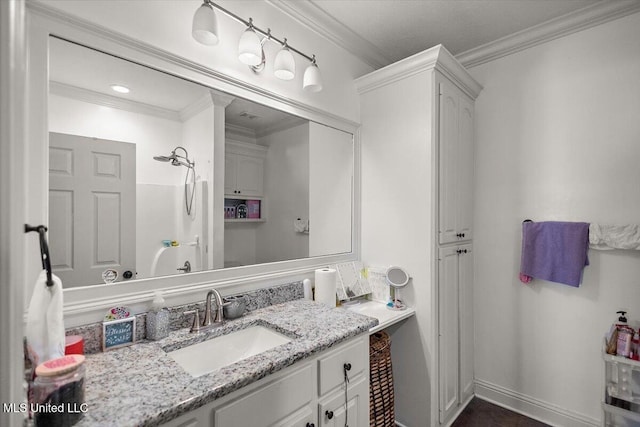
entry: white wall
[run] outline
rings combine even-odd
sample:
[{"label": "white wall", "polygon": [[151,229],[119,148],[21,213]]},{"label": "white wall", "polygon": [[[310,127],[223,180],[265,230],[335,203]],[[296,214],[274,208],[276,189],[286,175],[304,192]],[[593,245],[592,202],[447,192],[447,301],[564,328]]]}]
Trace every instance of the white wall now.
[{"label": "white wall", "polygon": [[309,257],[309,235],[294,232],[294,220],[298,218],[309,219],[309,122],[295,127],[272,133],[259,139],[258,143],[269,147],[265,161],[264,185],[266,222],[257,228],[256,262],[269,262]]},{"label": "white wall", "polygon": [[[432,387],[437,381],[432,362],[434,348],[435,332],[432,320],[432,229],[431,170],[428,165],[433,165],[431,133],[431,89],[433,85],[431,73],[424,71],[361,95],[362,123],[362,191],[361,198],[362,220],[362,259],[367,265],[387,267],[393,265],[402,266],[414,278],[402,291],[403,300],[416,309],[416,315],[393,331],[392,340],[396,420],[407,426],[435,425],[435,414],[433,408]],[[394,116],[392,122],[386,119]]]},{"label": "white wall", "polygon": [[182,138],[182,123],[180,122],[99,105],[50,94],[49,101],[49,131],[132,143],[136,144],[136,179],[138,183],[175,185],[180,182],[181,170],[176,167],[171,167],[166,163],[154,161],[152,156],[163,155],[169,155]]},{"label": "white wall", "polygon": [[[184,186],[181,186],[181,191],[178,197],[180,201],[178,215],[179,220],[177,229],[179,230],[178,239],[187,242],[194,241],[197,235],[201,243],[194,249],[196,253],[190,260],[193,272],[213,268],[212,256],[207,257],[205,248],[209,247],[214,250],[211,244],[213,240],[214,178],[215,167],[214,162],[214,107],[213,103],[209,107],[183,122],[182,133],[182,145],[189,150],[190,159],[195,162],[196,187],[190,215],[187,215],[184,191]],[[189,203],[193,186],[189,185],[188,191]],[[186,174],[187,169],[181,166],[180,170],[182,174]],[[191,172],[189,172],[189,183],[193,183]],[[194,259],[198,261],[194,264]]]},{"label": "white wall", "polygon": [[[494,388],[493,398],[512,404],[511,397],[520,396],[533,404],[518,404],[530,412],[553,407],[577,423],[597,423],[601,416],[600,402],[603,395],[603,366],[600,353],[603,335],[615,318],[615,311],[622,307],[629,309],[631,319],[640,319],[640,252],[607,252],[589,251],[590,266],[586,267],[582,285],[578,288],[536,280],[526,286],[518,281],[521,246],[521,223],[526,217],[535,221],[558,220],[621,224],[640,222],[640,119],[640,14],[636,14],[472,68],[471,74],[484,86],[476,105],[475,263],[475,373],[480,385]],[[568,425],[567,419],[561,420],[556,423]]]},{"label": "white wall", "polygon": [[[255,85],[283,96],[321,109],[356,122],[359,116],[358,98],[352,83],[353,79],[372,70],[369,66],[292,19],[267,2],[249,1],[219,1],[221,5],[245,19],[252,17],[256,25],[262,28],[271,28],[274,35],[280,38],[287,37],[292,46],[310,55],[315,53],[322,74],[324,89],[319,93],[310,93],[302,90],[302,77],[308,62],[296,54],[297,76],[291,81],[286,82],[273,77],[273,60],[279,48],[275,43],[266,43],[265,50],[267,64],[264,73],[257,75],[237,60],[237,43],[244,29],[243,25],[218,12],[220,43],[213,48],[199,44],[191,36],[191,27],[194,13],[201,4],[202,0],[132,0],[118,2],[116,8],[111,0],[96,0],[79,2],[74,0],[43,0],[42,3],[108,28],[193,61],[242,81]],[[144,16],[144,26],[139,20]]]},{"label": "white wall", "polygon": [[351,252],[352,247],[351,236],[351,220],[353,215],[352,202],[354,151],[352,135],[329,127],[311,122],[309,126],[309,152],[308,189],[310,229],[309,238],[309,256]]}]

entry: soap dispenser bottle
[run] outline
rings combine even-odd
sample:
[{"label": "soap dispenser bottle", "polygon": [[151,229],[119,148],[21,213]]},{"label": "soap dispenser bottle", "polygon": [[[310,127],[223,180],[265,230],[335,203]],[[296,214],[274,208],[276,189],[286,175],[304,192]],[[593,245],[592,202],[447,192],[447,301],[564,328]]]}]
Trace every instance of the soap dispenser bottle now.
[{"label": "soap dispenser bottle", "polygon": [[148,312],[146,322],[146,337],[150,340],[159,340],[168,336],[169,332],[169,312],[165,306],[165,302],[160,291],[155,291],[155,296],[153,301],[151,310]]},{"label": "soap dispenser bottle", "polygon": [[608,354],[615,355],[617,354],[617,344],[619,331],[619,327],[627,325],[627,320],[625,316],[626,311],[618,311],[617,314],[619,313],[618,322],[613,324],[610,329],[609,333],[607,334],[606,347],[606,351]]},{"label": "soap dispenser bottle", "polygon": [[620,322],[617,326],[618,333],[616,349],[616,355],[624,357],[629,357],[630,353],[631,341],[634,334],[634,330],[628,325],[626,317],[626,312],[622,311],[618,311],[621,315],[619,319]]}]

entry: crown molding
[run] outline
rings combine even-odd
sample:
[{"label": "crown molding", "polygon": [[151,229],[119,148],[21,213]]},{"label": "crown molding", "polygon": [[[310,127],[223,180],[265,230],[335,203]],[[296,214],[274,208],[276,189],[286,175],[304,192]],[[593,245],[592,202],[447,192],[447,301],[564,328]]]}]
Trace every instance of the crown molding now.
[{"label": "crown molding", "polygon": [[163,108],[147,104],[121,98],[66,84],[58,82],[52,81],[49,84],[51,94],[73,99],[93,104],[157,117],[180,122],[181,120],[180,113],[173,110]]},{"label": "crown molding", "polygon": [[354,32],[348,27],[337,20],[317,5],[307,0],[292,1],[280,0],[265,0],[274,7],[336,45],[344,49],[352,54],[374,69],[378,69],[390,64],[392,61],[376,46]]},{"label": "crown molding", "polygon": [[618,0],[614,1],[602,1],[556,18],[466,51],[455,56],[464,67],[473,67],[523,50],[544,43],[614,20],[640,11],[640,1],[634,0]]},{"label": "crown molding", "polygon": [[207,93],[207,94],[201,97],[181,110],[179,114],[180,119],[184,122],[190,119],[198,114],[203,111],[213,106],[214,102],[212,98],[212,94]]},{"label": "crown molding", "polygon": [[277,132],[283,131],[300,125],[308,122],[308,120],[293,116],[291,116],[280,121],[270,126],[262,127],[256,130],[255,135],[257,138],[261,138],[271,134]]},{"label": "crown molding", "polygon": [[468,72],[445,47],[440,44],[434,47],[399,61],[361,77],[355,80],[356,89],[360,95],[367,92],[403,79],[421,72],[431,70],[438,70],[448,78],[454,82],[468,95],[474,100],[482,90],[482,86],[472,78]]},{"label": "crown molding", "polygon": [[231,139],[236,140],[249,139],[255,142],[256,136],[255,132],[251,129],[241,126],[229,123],[225,123],[225,137]]}]

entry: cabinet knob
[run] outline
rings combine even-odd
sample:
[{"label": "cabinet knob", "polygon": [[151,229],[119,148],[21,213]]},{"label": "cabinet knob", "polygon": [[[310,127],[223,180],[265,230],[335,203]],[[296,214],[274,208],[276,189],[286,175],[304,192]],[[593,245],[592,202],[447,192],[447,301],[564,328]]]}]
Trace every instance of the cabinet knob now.
[{"label": "cabinet knob", "polygon": [[306,423],[306,427],[315,427],[315,424],[313,423]]},{"label": "cabinet knob", "polygon": [[334,415],[333,411],[327,411],[329,410],[325,411],[325,414],[328,419],[332,419]]},{"label": "cabinet knob", "polygon": [[461,254],[462,252],[462,250],[458,249],[456,251],[457,254]]},{"label": "cabinet knob", "polygon": [[466,254],[468,251],[469,250],[464,249],[463,252],[464,253]]},{"label": "cabinet knob", "polygon": [[350,363],[346,363],[344,364],[344,368],[346,371],[350,371],[352,367]]}]

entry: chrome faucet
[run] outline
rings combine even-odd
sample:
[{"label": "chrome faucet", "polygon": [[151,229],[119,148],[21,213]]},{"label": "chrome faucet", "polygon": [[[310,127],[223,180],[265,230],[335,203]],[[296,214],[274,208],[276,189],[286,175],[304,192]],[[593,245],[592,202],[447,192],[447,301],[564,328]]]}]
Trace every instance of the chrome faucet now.
[{"label": "chrome faucet", "polygon": [[[200,325],[198,309],[184,312],[184,315],[194,314],[194,320],[190,332],[195,333],[222,325],[224,322],[223,309],[222,304],[223,306],[222,298],[220,294],[215,288],[207,292],[204,314],[204,319],[202,325]],[[217,310],[213,323],[211,319],[211,303],[212,295],[215,295]]]},{"label": "chrome faucet", "polygon": [[205,315],[202,327],[212,326],[211,315],[211,298],[214,294],[216,301],[217,309],[215,317],[213,321],[214,324],[221,324],[224,322],[223,309],[223,303],[222,298],[219,292],[215,289],[211,289],[207,294],[206,298],[205,311]]}]

